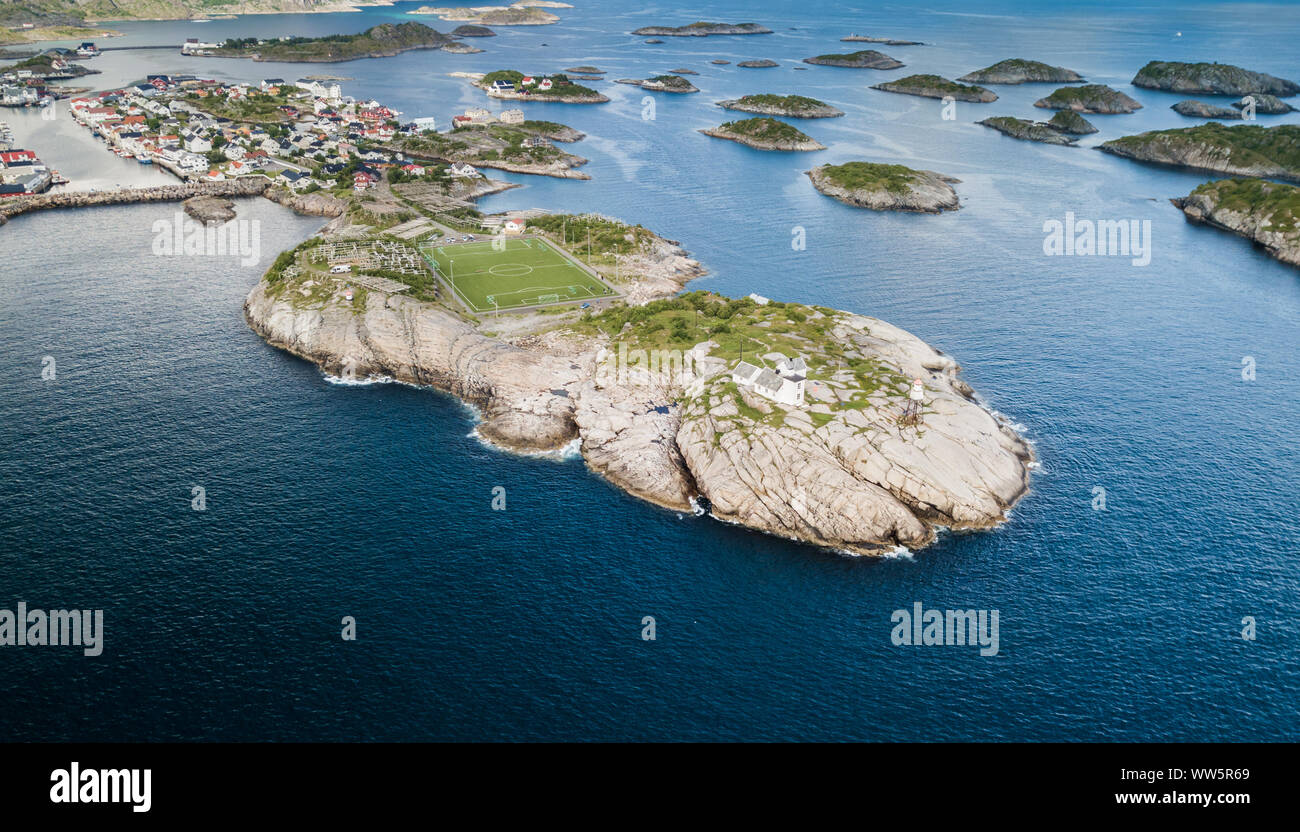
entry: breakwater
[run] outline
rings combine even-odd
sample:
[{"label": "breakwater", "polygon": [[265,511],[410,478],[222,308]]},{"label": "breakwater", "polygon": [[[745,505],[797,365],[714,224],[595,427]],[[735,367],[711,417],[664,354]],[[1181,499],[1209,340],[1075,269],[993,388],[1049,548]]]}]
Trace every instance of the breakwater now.
[{"label": "breakwater", "polygon": [[127,188],[99,191],[75,191],[11,197],[0,204],[0,225],[5,224],[11,217],[34,211],[42,210],[142,203],[182,201],[196,196],[238,197],[263,195],[273,184],[265,177],[257,176],[237,179],[135,188]]}]

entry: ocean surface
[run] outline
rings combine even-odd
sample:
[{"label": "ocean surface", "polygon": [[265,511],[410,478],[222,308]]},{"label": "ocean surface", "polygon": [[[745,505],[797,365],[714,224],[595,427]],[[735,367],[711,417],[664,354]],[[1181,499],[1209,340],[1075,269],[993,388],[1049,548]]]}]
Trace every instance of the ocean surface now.
[{"label": "ocean surface", "polygon": [[[988,533],[946,534],[931,549],[887,559],[852,558],[642,503],[587,472],[579,458],[516,457],[474,439],[474,414],[448,395],[398,384],[344,385],[261,341],[242,321],[241,302],[275,255],[321,226],[262,200],[240,202],[240,217],[261,221],[260,261],[152,255],[155,222],[173,217],[175,205],[25,215],[0,233],[0,607],[104,609],[104,655],[51,647],[0,647],[0,740],[424,740],[428,739],[1300,740],[1300,439],[1300,273],[1227,234],[1188,224],[1168,201],[1212,177],[1133,163],[1091,149],[1114,136],[1195,123],[1168,109],[1180,96],[1131,88],[1128,81],[1147,60],[1213,60],[1300,78],[1300,5],[1276,3],[931,2],[882,4],[712,2],[708,5],[576,0],[557,26],[502,28],[472,56],[427,51],[327,66],[184,58],[174,49],[111,51],[92,62],[100,88],[167,71],[234,79],[341,74],[344,91],[442,122],[485,98],[449,73],[513,67],[540,73],[590,63],[608,71],[605,106],[528,104],[529,115],[580,128],[590,182],[495,174],[527,186],[485,200],[482,207],[604,212],[681,241],[711,272],[690,287],[824,304],[890,320],[958,358],[976,390],[1034,442],[1041,466],[1008,523]],[[1102,131],[1068,149],[1015,141],[974,123],[990,114],[1046,118],[1032,103],[1054,85],[998,86],[995,104],[963,104],[945,121],[941,102],[868,90],[868,85],[921,71],[953,77],[1008,57],[1040,58],[1131,94],[1146,106],[1135,114],[1089,117]],[[852,210],[814,192],[802,171],[854,159],[901,163],[957,176],[962,210],[937,217]],[[798,125],[829,148],[814,154],[766,154],[695,132],[735,117],[712,102],[762,91],[811,94],[848,114]],[[348,32],[409,18],[414,2],[347,13],[110,25],[126,34],[101,46],[174,45],[187,38]],[[23,143],[84,188],[167,181],[165,174],[114,158],[65,117],[0,110]],[[925,607],[999,610],[1001,648],[893,646],[891,612]],[[1043,223],[1077,218],[1150,221],[1150,265],[1119,257],[1045,257]],[[875,47],[906,62],[902,70],[795,69],[803,57],[849,49],[849,32],[924,41],[927,46]],[[632,28],[700,19],[764,22],[773,35],[642,42]],[[700,95],[657,95],[611,81],[693,68]],[[357,641],[340,639],[342,617],[356,617]],[[747,58],[774,58],[776,69],[736,68]],[[191,510],[193,487],[205,488],[206,511]],[[491,510],[495,487],[505,488],[507,510]],[[643,617],[655,618],[656,640],[642,640]],[[1259,123],[1300,123],[1298,112]]]}]

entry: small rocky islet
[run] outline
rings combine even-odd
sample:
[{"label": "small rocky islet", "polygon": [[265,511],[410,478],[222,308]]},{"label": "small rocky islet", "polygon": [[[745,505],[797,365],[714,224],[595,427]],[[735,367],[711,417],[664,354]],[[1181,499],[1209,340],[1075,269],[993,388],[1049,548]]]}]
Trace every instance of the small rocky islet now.
[{"label": "small rocky islet", "polygon": [[935,213],[958,210],[960,206],[957,194],[951,185],[961,180],[936,172],[912,169],[902,165],[854,161],[838,165],[824,165],[806,172],[816,190],[823,194],[851,206],[880,211],[893,211]]},{"label": "small rocky islet", "polygon": [[1027,83],[1067,83],[1082,82],[1084,78],[1072,70],[1036,61],[1016,58],[1004,60],[985,68],[961,76],[956,80],[969,83],[1017,85]]},{"label": "small rocky islet", "polygon": [[872,85],[872,89],[894,93],[941,99],[948,98],[966,102],[979,103],[989,103],[997,100],[998,96],[991,91],[979,86],[960,84],[937,75],[921,74]]},{"label": "small rocky islet", "polygon": [[855,42],[874,43],[893,46],[913,46],[926,45],[921,42],[883,37],[865,36],[852,34],[841,38],[841,42]]},{"label": "small rocky islet", "polygon": [[1185,100],[1176,103],[1169,108],[1182,115],[1192,117],[1215,119],[1238,120],[1243,119],[1243,112],[1237,109],[1208,104],[1197,100]]},{"label": "small rocky islet", "polygon": [[618,79],[615,83],[637,86],[647,90],[672,93],[696,93],[700,91],[687,79],[677,74],[666,74],[644,79]]},{"label": "small rocky islet", "polygon": [[1049,126],[1064,133],[1075,135],[1085,135],[1099,132],[1097,128],[1075,110],[1058,110],[1048,122]]},{"label": "small rocky islet", "polygon": [[669,37],[694,37],[771,34],[773,30],[755,23],[734,24],[698,21],[687,25],[674,27],[668,26],[649,26],[636,29],[631,34],[642,36]]},{"label": "small rocky islet", "polygon": [[1082,113],[1097,114],[1126,114],[1141,109],[1143,105],[1127,95],[1108,86],[1096,84],[1059,88],[1049,95],[1034,102],[1034,106],[1046,109],[1071,110]]},{"label": "small rocky islet", "polygon": [[736,142],[758,150],[781,151],[813,151],[824,150],[825,146],[791,125],[773,118],[765,117],[758,117],[725,123],[716,128],[704,129],[698,131],[705,135]]},{"label": "small rocky islet", "polygon": [[1049,123],[1031,121],[1014,117],[1003,116],[986,118],[977,123],[1017,139],[1057,145],[1074,145],[1077,139],[1055,128]]},{"label": "small rocky islet", "polygon": [[880,70],[887,70],[903,67],[904,63],[876,50],[862,50],[857,52],[842,54],[827,54],[807,58],[802,62],[814,65],[847,68],[862,68]]},{"label": "small rocky islet", "polygon": [[1133,86],[1180,93],[1234,95],[1261,93],[1277,96],[1291,96],[1300,93],[1300,84],[1268,74],[1244,69],[1233,65],[1204,62],[1191,63],[1170,61],[1151,61],[1142,68],[1132,80]]},{"label": "small rocky islet", "polygon": [[1296,108],[1285,102],[1276,96],[1264,93],[1250,93],[1240,100],[1231,103],[1232,108],[1245,109],[1253,106],[1255,113],[1260,114],[1273,115],[1284,114],[1295,111]]},{"label": "small rocky islet", "polygon": [[843,111],[837,109],[820,100],[799,95],[751,94],[737,99],[720,101],[716,104],[725,109],[753,113],[762,115],[812,119],[839,117],[844,115]]}]

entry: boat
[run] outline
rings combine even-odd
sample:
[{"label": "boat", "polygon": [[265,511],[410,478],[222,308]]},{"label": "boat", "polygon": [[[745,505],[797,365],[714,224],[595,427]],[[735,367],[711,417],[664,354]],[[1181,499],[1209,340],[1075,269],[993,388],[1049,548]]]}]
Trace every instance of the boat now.
[{"label": "boat", "polygon": [[143,165],[149,165],[153,163],[152,158],[148,154],[144,153],[139,153],[135,155],[137,162]]},{"label": "boat", "polygon": [[69,180],[56,170],[51,172],[51,181],[53,185],[59,185],[68,184]]}]

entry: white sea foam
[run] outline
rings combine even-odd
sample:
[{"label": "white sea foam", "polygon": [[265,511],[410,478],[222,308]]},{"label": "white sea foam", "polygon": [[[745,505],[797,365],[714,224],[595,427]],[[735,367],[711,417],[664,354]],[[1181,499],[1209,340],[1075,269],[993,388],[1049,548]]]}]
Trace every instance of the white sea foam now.
[{"label": "white sea foam", "polygon": [[364,378],[348,378],[322,373],[324,379],[327,383],[340,386],[356,386],[361,387],[379,384],[384,384],[395,383],[396,380],[385,376],[372,376]]}]

